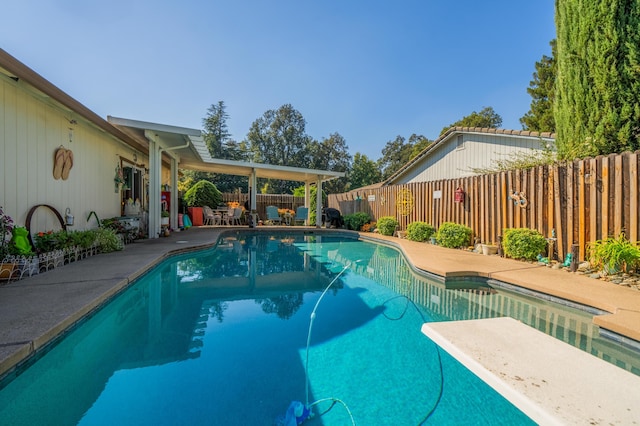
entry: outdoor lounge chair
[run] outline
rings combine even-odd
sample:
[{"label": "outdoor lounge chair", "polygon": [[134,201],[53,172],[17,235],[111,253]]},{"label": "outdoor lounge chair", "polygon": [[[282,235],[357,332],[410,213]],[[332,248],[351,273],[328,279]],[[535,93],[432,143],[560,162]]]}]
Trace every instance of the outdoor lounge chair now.
[{"label": "outdoor lounge chair", "polygon": [[275,206],[267,206],[266,208],[267,220],[268,221],[272,224],[279,223],[277,224],[282,224],[282,219],[279,214],[278,212],[278,208]]},{"label": "outdoor lounge chair", "polygon": [[302,222],[303,225],[307,225],[306,224],[308,217],[308,208],[306,207],[298,207],[296,210],[296,214],[293,220],[293,224],[296,226],[297,222]]}]

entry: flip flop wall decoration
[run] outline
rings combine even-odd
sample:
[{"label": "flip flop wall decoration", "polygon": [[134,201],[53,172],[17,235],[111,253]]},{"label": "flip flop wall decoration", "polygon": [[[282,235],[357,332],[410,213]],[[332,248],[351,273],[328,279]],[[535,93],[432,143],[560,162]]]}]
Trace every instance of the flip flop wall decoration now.
[{"label": "flip flop wall decoration", "polygon": [[66,150],[64,164],[62,170],[62,174],[61,176],[63,180],[67,180],[68,179],[70,170],[73,166],[73,152],[70,150]]},{"label": "flip flop wall decoration", "polygon": [[54,161],[53,176],[55,180],[61,179],[63,180],[67,180],[69,176],[70,171],[73,166],[73,151],[66,149],[61,145],[54,153]]},{"label": "flip flop wall decoration", "polygon": [[64,163],[66,149],[61,146],[54,152],[54,161],[53,176],[55,180],[60,179],[62,175],[62,171]]}]

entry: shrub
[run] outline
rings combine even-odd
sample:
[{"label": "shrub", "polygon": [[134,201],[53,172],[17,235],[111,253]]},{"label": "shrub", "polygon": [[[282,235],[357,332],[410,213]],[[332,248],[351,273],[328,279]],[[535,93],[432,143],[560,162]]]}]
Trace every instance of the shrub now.
[{"label": "shrub", "polygon": [[396,229],[399,224],[395,217],[389,216],[385,216],[380,218],[377,222],[377,228],[380,234],[388,236],[392,236]]},{"label": "shrub", "polygon": [[343,216],[344,223],[347,229],[353,230],[360,231],[364,224],[368,223],[371,219],[368,213],[361,212],[356,213]]},{"label": "shrub", "polygon": [[417,221],[410,223],[407,227],[407,239],[414,241],[423,242],[429,240],[431,236],[435,233],[435,228],[431,225],[425,222]]},{"label": "shrub", "polygon": [[205,180],[201,180],[194,185],[185,193],[183,198],[185,203],[188,207],[217,206],[222,203],[222,194],[213,183]]},{"label": "shrub", "polygon": [[83,231],[74,231],[70,233],[71,239],[74,245],[78,246],[85,249],[91,247],[95,243],[96,235],[94,230],[85,230]]},{"label": "shrub", "polygon": [[116,234],[115,230],[111,229],[103,228],[99,228],[94,231],[96,239],[95,240],[101,253],[110,253],[108,252],[118,251],[123,249],[123,243],[120,237]]},{"label": "shrub", "polygon": [[588,244],[588,259],[591,265],[608,273],[616,273],[622,270],[628,270],[636,268],[640,262],[640,249],[637,244],[629,241],[622,232],[617,238],[611,237],[603,240],[599,240]]},{"label": "shrub", "polygon": [[544,255],[547,245],[547,241],[542,234],[535,230],[526,228],[513,228],[504,230],[503,245],[503,249],[506,256],[516,259],[532,260],[536,260],[538,255]]},{"label": "shrub", "polygon": [[469,245],[472,233],[472,229],[464,225],[463,225],[452,222],[443,222],[440,226],[436,234],[438,245],[449,248],[460,248]]}]

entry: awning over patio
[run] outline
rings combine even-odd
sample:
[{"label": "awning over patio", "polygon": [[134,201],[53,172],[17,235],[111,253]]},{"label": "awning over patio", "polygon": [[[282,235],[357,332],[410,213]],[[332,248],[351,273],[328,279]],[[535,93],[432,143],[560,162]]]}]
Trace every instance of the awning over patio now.
[{"label": "awning over patio", "polygon": [[[265,178],[305,182],[305,205],[310,206],[310,185],[314,183],[319,187],[316,217],[321,217],[321,206],[322,182],[342,177],[346,174],[339,172],[227,160],[212,158],[204,141],[200,130],[108,116],[108,121],[125,132],[147,140],[149,144],[150,179],[149,184],[149,237],[153,238],[160,233],[160,195],[162,154],[168,155],[171,159],[171,188],[177,188],[177,168],[249,177],[249,187],[256,188],[256,178]],[[177,192],[172,190],[171,211],[172,223],[177,223]],[[251,194],[251,208],[255,210],[255,189]]]}]

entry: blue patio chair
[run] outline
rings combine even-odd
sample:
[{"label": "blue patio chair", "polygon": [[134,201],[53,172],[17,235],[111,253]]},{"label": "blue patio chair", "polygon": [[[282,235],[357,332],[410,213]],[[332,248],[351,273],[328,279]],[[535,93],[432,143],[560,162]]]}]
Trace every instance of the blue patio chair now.
[{"label": "blue patio chair", "polygon": [[272,224],[276,223],[280,224],[282,223],[282,219],[279,214],[278,212],[278,208],[275,206],[266,206],[267,221]]},{"label": "blue patio chair", "polygon": [[296,211],[296,214],[293,222],[295,226],[298,222],[302,222],[302,225],[306,225],[306,224],[308,217],[308,208],[306,207],[298,207]]}]

